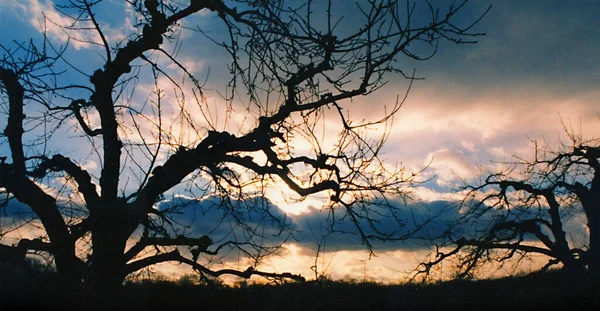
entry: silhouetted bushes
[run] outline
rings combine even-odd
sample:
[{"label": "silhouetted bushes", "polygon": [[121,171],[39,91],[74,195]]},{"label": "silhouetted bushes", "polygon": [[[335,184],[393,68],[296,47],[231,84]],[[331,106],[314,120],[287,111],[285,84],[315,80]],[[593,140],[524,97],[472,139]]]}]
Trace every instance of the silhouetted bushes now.
[{"label": "silhouetted bushes", "polygon": [[[324,280],[319,282],[291,283],[279,285],[258,285],[246,284],[242,286],[227,287],[220,283],[200,282],[191,275],[176,282],[169,282],[164,280],[129,282],[116,290],[109,306],[144,308],[186,308],[212,310],[303,310],[358,309],[391,310],[429,307],[468,306],[508,306],[520,308],[548,306],[588,306],[600,304],[600,291],[595,280],[585,275],[566,275],[560,272],[551,272],[542,274],[479,281],[457,280],[432,284],[381,285],[373,282],[335,281]],[[7,304],[14,306],[39,306],[94,307],[96,302],[93,292],[61,285],[59,280],[51,278],[53,272],[44,272],[33,281],[26,283],[31,286],[19,294],[9,290],[15,296],[9,297],[4,296],[8,287],[4,286],[0,308]]]}]

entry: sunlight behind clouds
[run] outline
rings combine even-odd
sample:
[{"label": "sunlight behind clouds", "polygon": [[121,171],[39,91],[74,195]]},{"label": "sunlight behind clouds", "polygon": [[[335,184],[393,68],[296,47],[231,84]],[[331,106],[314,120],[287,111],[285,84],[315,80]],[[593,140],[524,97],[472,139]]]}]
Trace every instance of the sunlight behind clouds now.
[{"label": "sunlight behind clouds", "polygon": [[[494,6],[479,26],[488,36],[478,37],[479,43],[464,49],[443,45],[435,57],[425,62],[406,62],[407,73],[416,68],[416,75],[426,79],[414,81],[406,101],[390,123],[372,127],[362,136],[371,139],[380,138],[387,128],[390,132],[387,144],[382,150],[385,168],[393,172],[396,163],[405,165],[407,174],[427,168],[418,178],[429,182],[408,189],[417,203],[457,202],[465,197],[465,192],[457,191],[463,180],[476,180],[485,170],[496,172],[507,168],[516,156],[531,160],[535,150],[533,141],[555,147],[566,141],[565,129],[585,138],[597,137],[600,132],[600,90],[598,90],[600,55],[595,47],[600,46],[597,29],[599,6],[595,1],[505,1],[499,2],[487,1]],[[169,51],[177,50],[180,64],[197,77],[203,89],[203,94],[191,92],[191,83],[174,63],[156,51],[148,54],[173,80],[160,73],[154,86],[150,66],[140,67],[140,80],[135,81],[136,91],[118,98],[129,101],[139,114],[132,116],[121,110],[121,134],[131,144],[162,144],[153,166],[161,165],[180,147],[192,147],[207,136],[208,131],[228,131],[235,136],[247,132],[257,124],[259,115],[273,112],[285,99],[279,93],[265,94],[260,100],[270,108],[257,108],[245,94],[237,94],[233,102],[225,99],[230,93],[228,64],[218,51],[202,44],[203,40],[192,40],[197,34],[188,29],[182,31],[179,43],[164,41],[163,48]],[[54,43],[72,45],[69,57],[88,66],[105,58],[103,47],[91,43],[100,43],[101,39],[95,30],[66,32],[60,26],[71,25],[73,21],[61,14],[53,4],[61,1],[37,0],[0,0],[0,12],[4,20],[21,20],[21,28],[1,20],[2,41],[25,40],[34,35],[39,40],[43,28]],[[420,251],[394,246],[395,250],[385,249],[369,261],[365,252],[349,248],[363,247],[358,240],[340,242],[346,249],[337,250],[332,244],[318,259],[319,271],[336,278],[348,276],[360,279],[366,277],[389,282],[400,279],[403,271],[414,267],[421,255]],[[280,213],[300,222],[324,218],[328,210],[320,211],[329,198],[327,193],[301,198],[278,180],[268,180],[263,192]],[[328,152],[339,147],[341,126],[336,109],[324,109],[316,128],[299,130],[296,137],[287,137],[295,155]],[[357,120],[378,120],[406,91],[410,80],[392,77],[379,92],[344,103],[343,114]],[[61,151],[91,173],[95,183],[102,167],[101,156],[94,150],[83,150],[77,121],[71,118],[68,129],[62,129],[49,144],[51,151]],[[315,248],[306,240],[287,245],[288,251],[262,262],[263,266],[280,272],[289,271],[310,277],[314,274]],[[115,0],[110,4],[130,8],[118,14],[99,10],[98,18],[110,45],[127,43],[125,34],[137,32],[134,26],[136,14],[125,1]],[[141,148],[127,155],[143,165],[124,172],[123,192],[136,190],[151,159]],[[218,38],[222,29],[216,23],[217,18],[205,11],[193,16],[184,26],[202,30]],[[71,188],[77,186],[62,177],[51,180],[51,187],[40,185],[48,193],[58,196],[60,200],[82,203],[81,198],[57,190],[66,184]],[[159,139],[155,126],[159,123],[157,101],[156,89],[161,89],[160,123],[167,129]],[[100,126],[97,110],[91,109],[86,117],[91,129]],[[159,269],[174,276],[184,270],[179,266],[166,264]],[[230,168],[244,180],[250,179],[252,172],[234,165]],[[86,67],[77,79],[88,86],[92,70]],[[575,218],[570,225],[580,227],[578,233],[585,237],[586,224]],[[306,176],[310,167],[298,165],[292,172],[298,176]],[[257,163],[266,164],[265,154],[251,154]],[[300,115],[291,119],[300,129],[303,122]],[[250,184],[245,190],[256,192],[261,188]],[[28,238],[34,229],[17,233]],[[487,7],[486,0],[469,4]],[[182,121],[182,111],[193,126]],[[204,172],[194,177],[209,179]],[[133,68],[148,64],[136,61]],[[226,262],[225,267],[240,263]],[[89,22],[79,26],[92,26]],[[143,119],[151,122],[135,122]]]},{"label": "sunlight behind clouds", "polygon": [[[333,246],[318,254],[314,251],[293,243],[287,243],[283,252],[276,256],[265,258],[256,268],[261,270],[280,273],[289,272],[293,274],[299,274],[310,280],[314,280],[316,276],[336,280],[340,279],[366,281],[376,281],[385,284],[396,284],[406,282],[408,277],[427,252],[422,250],[417,252],[404,250],[380,252],[378,256],[372,257],[364,250],[349,251],[345,250],[336,250]],[[191,268],[181,265],[165,263],[155,267],[155,271],[172,278],[177,278],[186,273],[192,273]],[[214,269],[221,268],[234,268],[243,270],[247,267],[243,263],[235,262],[224,262],[211,265]],[[232,285],[241,280],[236,277],[223,277],[225,284]],[[265,282],[260,277],[253,277],[250,281]]]}]

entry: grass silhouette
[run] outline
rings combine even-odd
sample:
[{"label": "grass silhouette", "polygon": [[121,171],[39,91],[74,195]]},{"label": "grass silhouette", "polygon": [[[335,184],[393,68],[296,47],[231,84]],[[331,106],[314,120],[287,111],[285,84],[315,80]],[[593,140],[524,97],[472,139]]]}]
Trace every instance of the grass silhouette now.
[{"label": "grass silhouette", "polygon": [[[234,286],[226,286],[217,281],[200,282],[188,275],[175,282],[163,279],[128,282],[116,289],[110,305],[117,307],[152,309],[157,308],[185,308],[212,310],[244,310],[249,308],[263,310],[298,310],[363,309],[388,310],[435,307],[470,306],[492,307],[503,306],[522,308],[549,306],[591,306],[600,304],[600,289],[596,280],[586,275],[567,275],[558,271],[485,280],[457,280],[426,284],[411,283],[395,285],[385,285],[374,282],[364,282],[352,280],[334,281],[325,279],[318,281],[272,285],[240,283]],[[42,306],[95,308],[97,302],[93,293],[61,283],[53,271],[42,265],[35,263],[29,271],[27,280],[9,280],[6,276],[1,279],[0,307],[38,307]]]}]

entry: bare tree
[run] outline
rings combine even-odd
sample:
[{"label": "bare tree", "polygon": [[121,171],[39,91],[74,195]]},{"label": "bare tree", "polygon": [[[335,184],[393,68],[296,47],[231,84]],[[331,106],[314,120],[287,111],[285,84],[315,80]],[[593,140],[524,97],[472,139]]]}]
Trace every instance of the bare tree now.
[{"label": "bare tree", "polygon": [[525,259],[535,256],[548,259],[542,270],[558,265],[570,273],[589,272],[597,277],[600,267],[600,149],[597,139],[585,140],[568,130],[569,144],[564,144],[556,151],[547,145],[539,146],[535,140],[535,155],[532,161],[518,157],[516,162],[508,163],[510,168],[498,173],[489,174],[480,184],[466,186],[467,194],[461,205],[457,220],[445,234],[443,241],[437,245],[434,260],[421,264],[419,273],[431,273],[431,269],[445,262],[452,262],[458,276],[462,277],[469,276],[492,263],[518,265]]},{"label": "bare tree", "polygon": [[[171,1],[126,1],[134,16],[131,34],[115,42],[107,34],[97,7],[115,3],[86,0],[74,0],[54,7],[73,23],[61,26],[71,42],[89,46],[102,59],[102,66],[89,72],[89,63],[76,64],[68,54],[73,51],[45,36],[43,43],[2,43],[4,57],[0,63],[2,109],[8,120],[3,136],[11,151],[0,164],[0,181],[7,207],[15,199],[29,207],[34,213],[4,229],[4,234],[18,226],[38,223],[45,232],[35,240],[23,240],[18,245],[28,250],[51,254],[62,277],[73,282],[86,282],[104,289],[121,283],[128,274],[162,262],[180,262],[210,276],[228,275],[302,278],[258,271],[251,267],[245,270],[211,270],[198,259],[232,248],[253,256],[264,255],[265,247],[254,237],[262,235],[259,227],[250,225],[242,212],[250,210],[269,218],[272,206],[265,202],[266,192],[286,186],[296,200],[320,193],[332,216],[334,208],[342,208],[369,249],[371,239],[394,240],[406,236],[400,229],[389,232],[378,230],[375,215],[398,207],[385,203],[386,195],[403,195],[403,187],[414,181],[414,174],[406,174],[403,167],[384,165],[379,156],[393,117],[405,99],[399,100],[388,108],[384,116],[373,120],[355,120],[345,108],[353,97],[368,95],[383,87],[389,74],[403,75],[410,85],[414,78],[397,67],[400,56],[423,61],[433,56],[441,39],[457,43],[473,43],[475,19],[466,23],[455,21],[466,0],[439,10],[428,4],[388,0],[351,3],[355,11],[350,25],[335,14],[330,1],[289,2],[274,0],[193,0],[184,5]],[[218,197],[223,213],[232,216],[235,226],[245,229],[250,234],[216,244],[209,235],[193,236],[171,217],[183,208],[172,200],[178,192],[196,201]],[[178,58],[182,33],[222,51],[229,58],[227,87],[213,90]],[[77,153],[63,154],[56,146],[68,135],[77,146]],[[194,23],[199,14],[209,15],[211,25],[223,30],[214,33]],[[139,83],[150,80],[155,82],[145,94]],[[84,167],[85,161],[97,163],[99,168]],[[235,115],[242,116],[238,123],[232,122]],[[273,219],[285,227],[283,218]],[[310,147],[299,148],[301,141]]]}]

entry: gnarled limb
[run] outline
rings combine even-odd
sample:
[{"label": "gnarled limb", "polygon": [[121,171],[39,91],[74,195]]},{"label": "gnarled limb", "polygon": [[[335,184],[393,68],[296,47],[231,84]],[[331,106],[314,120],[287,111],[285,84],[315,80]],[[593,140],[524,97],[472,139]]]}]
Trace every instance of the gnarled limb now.
[{"label": "gnarled limb", "polygon": [[299,275],[288,273],[273,273],[260,271],[250,267],[244,271],[230,269],[212,270],[194,261],[183,256],[177,250],[171,251],[173,252],[159,254],[141,259],[128,264],[126,269],[126,273],[131,273],[152,265],[159,263],[172,261],[187,264],[197,271],[214,277],[218,277],[224,275],[233,275],[247,279],[254,275],[256,275],[268,278],[283,279],[291,279],[300,282],[304,282],[305,278]]},{"label": "gnarled limb", "polygon": [[212,240],[207,236],[205,235],[199,238],[194,238],[182,236],[179,236],[175,238],[158,238],[143,236],[140,241],[133,246],[125,253],[124,258],[126,262],[132,259],[147,247],[150,246],[185,246],[194,247],[197,252],[212,254],[216,253],[208,251],[208,247],[212,244]]},{"label": "gnarled limb", "polygon": [[92,210],[98,206],[100,198],[96,190],[96,185],[91,182],[91,177],[87,171],[76,164],[68,158],[58,154],[50,158],[42,157],[40,164],[30,173],[28,175],[37,178],[41,178],[45,176],[47,171],[51,171],[60,172],[64,171],[76,181],[78,185],[78,191],[82,193],[86,201],[88,209]]},{"label": "gnarled limb", "polygon": [[90,105],[88,103],[83,100],[77,100],[72,102],[69,106],[69,108],[73,113],[75,115],[76,119],[86,134],[92,137],[103,134],[101,129],[96,129],[92,130],[84,119],[82,115],[81,116],[81,111],[82,107]]},{"label": "gnarled limb", "polygon": [[[2,71],[3,94],[11,99],[8,131],[13,162],[0,161],[0,185],[21,201],[30,204],[48,232],[52,250],[60,267],[75,263],[64,260],[66,252],[74,253],[72,244],[91,233],[91,256],[86,257],[86,273],[92,283],[106,289],[117,286],[126,274],[152,264],[169,260],[187,263],[202,272],[216,276],[229,273],[247,277],[258,274],[269,277],[286,276],[254,271],[210,270],[196,263],[199,252],[214,255],[225,246],[249,245],[258,250],[267,249],[253,240],[262,225],[238,217],[242,213],[232,208],[236,199],[248,210],[279,221],[271,212],[269,202],[264,209],[252,203],[255,198],[268,202],[269,198],[259,197],[282,180],[296,198],[324,192],[330,198],[322,203],[332,210],[342,206],[369,248],[369,239],[394,240],[403,238],[397,229],[387,232],[374,228],[381,215],[376,208],[388,208],[388,216],[397,217],[386,197],[405,194],[401,184],[414,181],[414,175],[404,176],[399,165],[389,171],[378,156],[391,130],[392,117],[401,105],[397,104],[375,121],[354,121],[346,110],[345,101],[374,92],[387,83],[386,74],[397,73],[413,82],[414,76],[406,76],[397,66],[396,58],[403,55],[420,60],[435,54],[437,42],[441,39],[462,43],[461,39],[482,35],[451,22],[465,2],[450,6],[442,13],[431,10],[430,22],[412,16],[413,10],[404,11],[397,0],[360,1],[356,12],[365,25],[336,26],[330,10],[322,24],[314,23],[313,11],[275,1],[242,1],[236,9],[223,0],[192,1],[182,5],[167,1],[150,0],[125,2],[133,9],[135,30],[119,42],[104,29],[101,12],[94,10],[99,1],[74,0],[59,8],[65,12],[73,9],[74,23],[65,31],[88,31],[95,38],[78,40],[100,50],[102,65],[90,75],[53,47],[50,39],[44,41],[56,52],[60,69],[73,70],[89,78],[88,86],[70,83],[75,75],[67,75],[68,85],[58,85],[61,74],[52,70],[50,61],[39,76],[10,65],[19,78],[22,72],[40,83],[23,84],[27,99],[41,104],[43,110],[30,119],[39,121],[40,135],[35,131],[23,140],[23,99],[17,87],[10,87],[10,71]],[[203,87],[193,75],[197,73],[179,58],[179,30],[191,30],[189,16],[202,11],[215,15],[225,28],[225,40],[206,38],[232,56],[230,65],[223,72],[231,77],[224,96],[225,114],[213,119]],[[169,203],[170,190],[183,190],[194,196],[189,202],[198,203],[208,196],[219,197],[226,207],[223,218],[231,216],[234,224],[245,230],[243,238],[236,237],[237,227],[230,232],[233,237],[215,248],[208,237],[177,236],[190,233],[188,229],[169,216],[183,209],[176,204],[160,210]],[[55,146],[49,140],[53,133],[74,124],[84,130],[85,152],[99,157],[99,195],[92,178],[98,172],[88,172],[63,155],[47,155]],[[71,203],[82,194],[89,213],[85,219],[60,213],[69,209],[56,203],[64,198]],[[67,173],[78,184],[75,190],[68,185],[52,195],[44,187],[54,190],[59,179],[50,178],[48,171]],[[331,142],[324,125],[329,125],[328,108],[333,108],[334,125],[341,129]],[[411,50],[413,41],[431,44],[431,55],[422,56]],[[138,87],[149,82],[141,76],[146,68],[152,70],[153,88],[137,92]],[[86,118],[88,108],[99,114],[100,127],[93,127]],[[189,260],[177,252],[165,253],[165,249],[189,247],[193,257]],[[372,141],[365,131],[380,126],[385,133]],[[22,141],[48,144],[49,149],[23,148]],[[129,249],[125,248],[139,228],[144,230],[143,237]],[[310,147],[294,149],[298,136],[307,141]],[[150,246],[158,247],[156,256],[142,258]],[[173,84],[174,96],[170,96],[162,81]],[[232,113],[243,115],[243,124],[232,125],[236,120]],[[151,99],[143,100],[147,91],[157,95],[157,102]],[[37,166],[26,173],[27,161],[36,162]],[[178,70],[185,77],[180,82],[171,71]],[[168,96],[170,105],[161,105],[160,98]],[[215,96],[220,106],[222,92],[218,89]],[[192,97],[198,107],[187,109]],[[13,63],[20,64],[17,56],[8,55]],[[77,91],[90,92],[86,100]],[[29,54],[42,55],[32,46]],[[200,116],[193,115],[194,108],[200,109]],[[181,193],[173,193],[174,202]],[[176,186],[188,181],[190,186]],[[129,112],[132,121],[123,116]],[[258,257],[265,253],[247,254]]]},{"label": "gnarled limb", "polygon": [[[543,270],[560,263],[566,271],[588,271],[594,274],[600,271],[600,217],[598,200],[600,196],[600,176],[597,163],[600,156],[597,145],[599,139],[592,139],[583,144],[580,137],[567,133],[573,144],[569,146],[565,145],[558,151],[551,150],[547,147],[540,147],[534,140],[535,156],[533,160],[518,159],[507,171],[487,175],[481,183],[475,186],[464,186],[468,192],[463,201],[463,213],[457,217],[454,227],[449,228],[443,241],[439,246],[436,259],[423,265],[425,272],[429,272],[433,266],[453,257],[459,263],[455,266],[461,269],[463,276],[488,262],[495,261],[502,263],[511,258],[517,252],[524,256],[531,253],[544,255],[550,258]],[[574,235],[567,232],[573,228],[567,225],[572,217],[582,217],[587,219],[588,227],[582,240],[575,240]],[[447,252],[438,251],[444,246],[453,248]],[[463,238],[456,240],[449,239],[457,234]],[[530,245],[535,241],[542,242],[538,245]],[[521,172],[516,172],[515,168],[522,168]]]}]

